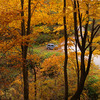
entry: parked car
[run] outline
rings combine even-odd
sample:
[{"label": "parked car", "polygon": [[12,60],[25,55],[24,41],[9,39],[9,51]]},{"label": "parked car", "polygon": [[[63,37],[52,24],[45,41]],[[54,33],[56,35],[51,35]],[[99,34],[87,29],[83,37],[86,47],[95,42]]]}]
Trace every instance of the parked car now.
[{"label": "parked car", "polygon": [[52,43],[48,44],[47,43],[47,48],[48,50],[52,50],[56,47],[58,46],[56,45],[55,45]]}]

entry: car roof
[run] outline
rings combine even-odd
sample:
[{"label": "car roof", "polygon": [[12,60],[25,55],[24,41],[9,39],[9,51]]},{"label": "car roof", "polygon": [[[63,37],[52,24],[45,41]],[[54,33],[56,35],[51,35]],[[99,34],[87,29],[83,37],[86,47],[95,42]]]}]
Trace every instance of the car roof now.
[{"label": "car roof", "polygon": [[48,45],[55,45],[53,43],[49,43]]}]

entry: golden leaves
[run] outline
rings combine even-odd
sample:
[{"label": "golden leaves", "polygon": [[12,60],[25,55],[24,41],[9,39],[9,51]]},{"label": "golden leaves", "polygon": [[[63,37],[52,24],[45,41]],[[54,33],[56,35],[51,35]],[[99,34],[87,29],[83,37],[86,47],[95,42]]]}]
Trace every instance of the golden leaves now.
[{"label": "golden leaves", "polygon": [[64,26],[58,26],[56,29],[55,27],[53,32],[60,31],[64,29]]},{"label": "golden leaves", "polygon": [[42,67],[41,71],[44,72],[44,71],[48,74],[52,73],[57,74],[60,72],[61,73],[62,72],[62,68],[64,59],[64,56],[57,56],[53,55],[49,58],[45,59],[41,66]]},{"label": "golden leaves", "polygon": [[100,36],[99,36],[95,38],[94,37],[93,42],[99,42],[100,40]]},{"label": "golden leaves", "polygon": [[4,93],[1,89],[0,92],[0,96],[4,95]]},{"label": "golden leaves", "polygon": [[31,60],[34,65],[39,65],[40,61],[40,57],[36,54],[32,54],[34,55],[28,55],[27,58],[29,60]]}]

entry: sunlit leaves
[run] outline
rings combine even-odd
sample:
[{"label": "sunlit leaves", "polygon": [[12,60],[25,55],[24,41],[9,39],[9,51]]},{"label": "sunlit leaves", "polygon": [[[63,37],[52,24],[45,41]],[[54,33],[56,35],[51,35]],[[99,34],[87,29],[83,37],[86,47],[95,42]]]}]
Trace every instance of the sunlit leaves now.
[{"label": "sunlit leaves", "polygon": [[46,59],[42,64],[41,67],[42,67],[41,71],[46,73],[48,75],[52,75],[50,76],[55,75],[57,74],[58,75],[60,73],[62,73],[62,69],[64,58],[63,56],[56,56],[55,55],[51,56],[51,57]]}]

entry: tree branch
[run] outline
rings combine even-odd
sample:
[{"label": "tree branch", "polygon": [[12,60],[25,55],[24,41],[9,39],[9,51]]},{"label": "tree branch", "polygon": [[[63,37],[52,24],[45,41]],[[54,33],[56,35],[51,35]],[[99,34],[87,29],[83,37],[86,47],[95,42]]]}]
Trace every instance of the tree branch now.
[{"label": "tree branch", "polygon": [[80,26],[79,24],[80,30],[81,38],[83,41],[82,30],[82,23],[80,11],[79,6],[79,1],[77,0],[78,10],[78,14],[79,22]]}]

